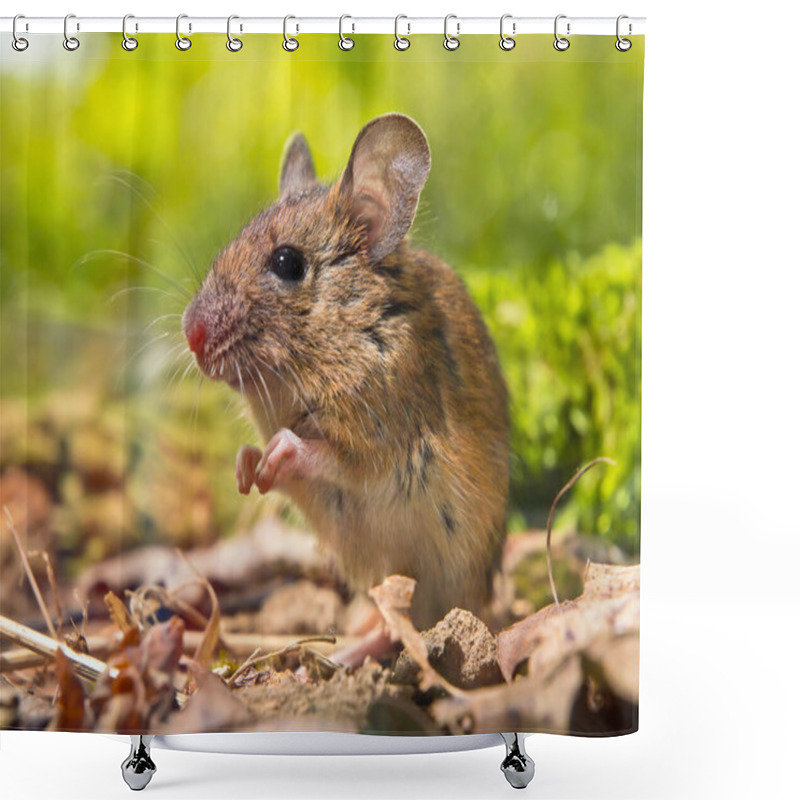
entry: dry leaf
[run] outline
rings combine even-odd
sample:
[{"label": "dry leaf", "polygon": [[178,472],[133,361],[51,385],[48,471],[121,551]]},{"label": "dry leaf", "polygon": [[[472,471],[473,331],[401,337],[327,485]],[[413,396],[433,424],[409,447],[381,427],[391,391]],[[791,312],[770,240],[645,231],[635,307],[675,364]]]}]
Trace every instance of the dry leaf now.
[{"label": "dry leaf", "polygon": [[420,689],[424,691],[434,686],[439,686],[452,695],[462,694],[461,690],[451,684],[438,673],[429,663],[427,647],[422,636],[414,627],[409,616],[411,601],[416,584],[414,580],[404,576],[394,575],[386,578],[380,585],[369,590],[369,594],[377,605],[389,628],[391,637],[402,642],[407,653],[420,667]]},{"label": "dry leaf", "polygon": [[[320,554],[316,538],[312,534],[288,527],[278,520],[269,518],[261,521],[251,533],[221,540],[210,547],[193,549],[191,555],[193,567],[218,587],[249,587],[263,583],[275,576],[283,577],[294,575],[312,578],[329,574],[327,560]],[[129,550],[92,566],[82,573],[78,586],[79,595],[93,600],[110,589],[119,595],[147,584],[159,584],[168,589],[173,589],[191,580],[195,573],[172,547],[152,545]],[[183,597],[189,605],[196,605],[203,597],[199,586],[196,595]]]},{"label": "dry leaf", "polygon": [[519,664],[528,658],[528,675],[546,675],[573,653],[586,651],[593,646],[597,648],[617,637],[639,633],[639,567],[615,567],[604,565],[588,565],[586,572],[586,582],[583,594],[575,600],[548,606],[531,616],[502,631],[498,636],[498,662],[506,680],[510,682]]},{"label": "dry leaf", "polygon": [[204,667],[209,664],[219,640],[220,632],[220,610],[217,596],[210,582],[193,567],[184,554],[179,551],[182,560],[190,567],[207,591],[212,602],[212,610],[201,640],[193,658]]},{"label": "dry leaf", "polygon": [[109,590],[104,597],[104,601],[108,609],[111,619],[120,631],[125,634],[135,626],[122,600]]},{"label": "dry leaf", "polygon": [[194,733],[226,731],[241,728],[251,721],[251,716],[244,704],[232,692],[220,677],[204,669],[198,664],[190,662],[190,667],[195,677],[197,688],[187,701],[183,709],[172,713],[169,718],[165,732],[174,733]]},{"label": "dry leaf", "polygon": [[58,693],[56,704],[56,716],[54,720],[54,729],[64,731],[81,731],[89,729],[85,703],[85,695],[81,681],[74,673],[69,658],[59,649],[56,653],[56,662]]},{"label": "dry leaf", "polygon": [[584,573],[584,589],[582,597],[587,599],[616,596],[633,591],[639,591],[640,585],[640,565],[621,566],[595,563],[589,563]]},{"label": "dry leaf", "polygon": [[584,593],[575,600],[551,605],[500,633],[498,637],[498,660],[505,679],[511,681],[518,666],[527,661],[527,674],[506,685],[467,692],[462,697],[437,700],[431,707],[431,713],[439,724],[454,732],[482,732],[509,730],[553,732],[622,733],[635,729],[638,690],[639,567],[616,567],[590,564],[585,573]]},{"label": "dry leaf", "polygon": [[431,713],[438,724],[453,733],[493,733],[506,730],[566,733],[571,729],[570,718],[573,705],[583,681],[580,658],[575,655],[564,662],[559,670],[544,680],[520,679],[511,684],[483,688],[465,693],[460,697],[450,697],[435,701],[431,707]]},{"label": "dry leaf", "polygon": [[149,732],[162,721],[173,706],[175,696],[174,673],[182,653],[184,623],[179,617],[173,617],[169,621],[154,626],[141,638],[137,628],[132,628],[124,636],[119,652],[108,660],[108,665],[118,671],[116,677],[111,677],[108,671],[100,678],[91,698],[91,705],[97,717],[96,729],[110,732],[136,734]]}]

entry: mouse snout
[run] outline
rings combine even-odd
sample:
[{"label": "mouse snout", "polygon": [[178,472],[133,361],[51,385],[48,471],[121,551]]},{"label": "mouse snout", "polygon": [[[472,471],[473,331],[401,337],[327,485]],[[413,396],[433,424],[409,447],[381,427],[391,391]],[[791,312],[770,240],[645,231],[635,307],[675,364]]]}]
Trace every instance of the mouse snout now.
[{"label": "mouse snout", "polygon": [[206,324],[202,316],[197,307],[197,303],[193,302],[186,310],[182,323],[183,331],[190,349],[198,358],[202,358],[205,348],[207,336]]},{"label": "mouse snout", "polygon": [[221,290],[218,285],[204,286],[189,304],[183,315],[182,328],[185,338],[198,366],[203,373],[215,379],[232,380],[239,375],[231,370],[240,352],[249,307],[237,292],[226,287]]},{"label": "mouse snout", "polygon": [[204,351],[206,336],[206,330],[205,325],[200,319],[192,322],[186,331],[186,337],[190,350],[198,356],[202,356]]}]

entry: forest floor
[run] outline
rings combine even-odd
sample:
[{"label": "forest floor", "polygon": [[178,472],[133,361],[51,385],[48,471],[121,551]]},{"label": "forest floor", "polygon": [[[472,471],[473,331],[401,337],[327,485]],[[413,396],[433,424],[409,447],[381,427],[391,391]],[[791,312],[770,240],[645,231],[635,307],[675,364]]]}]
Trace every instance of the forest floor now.
[{"label": "forest floor", "polygon": [[[311,534],[267,507],[222,539],[209,533],[214,494],[204,481],[208,466],[189,459],[173,473],[163,467],[161,485],[145,494],[113,453],[120,422],[113,412],[97,414],[88,425],[70,416],[68,409],[23,420],[21,411],[4,404],[0,470],[0,634],[0,728],[176,733],[230,730],[328,730],[416,735],[526,730],[595,734],[628,732],[638,725],[639,570],[616,551],[574,531],[555,534],[551,554],[561,603],[554,603],[546,569],[546,531],[534,530],[508,537],[487,621],[455,608],[431,629],[417,632],[408,614],[415,581],[393,575],[365,596],[348,592]],[[356,667],[342,665],[342,653],[376,637],[388,641]],[[169,536],[137,536],[157,519]],[[177,505],[168,502],[172,492],[189,500]]]}]

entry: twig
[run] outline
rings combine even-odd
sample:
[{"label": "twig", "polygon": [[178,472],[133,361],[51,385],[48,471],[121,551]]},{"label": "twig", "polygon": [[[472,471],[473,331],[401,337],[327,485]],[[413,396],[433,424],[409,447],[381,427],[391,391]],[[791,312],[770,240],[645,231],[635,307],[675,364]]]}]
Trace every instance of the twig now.
[{"label": "twig", "polygon": [[[234,634],[226,634],[225,641],[227,649],[234,655],[243,655],[249,651],[249,658],[260,655],[266,649],[272,655],[294,645],[311,641],[321,642],[321,647],[316,648],[327,652],[335,648],[333,637],[317,639],[313,637],[298,641],[294,636],[286,635],[265,636],[256,634]],[[0,652],[0,674],[40,666],[48,660],[49,654],[43,655],[25,648]],[[97,658],[102,659],[107,657],[118,649],[122,638],[122,634],[116,633],[111,636],[98,635],[86,637],[88,650]],[[203,631],[185,631],[183,644],[184,652],[189,653],[195,651],[202,637]],[[348,646],[358,641],[358,637],[346,636],[335,639],[341,646]]]},{"label": "twig", "polygon": [[20,555],[25,572],[47,626],[49,633],[53,639],[57,639],[57,635],[48,611],[31,568],[29,561],[20,541],[18,534],[14,525],[12,516],[7,506],[4,506],[4,510],[7,520],[7,525],[11,532]]},{"label": "twig", "polygon": [[598,463],[605,463],[616,466],[616,462],[606,457],[598,457],[582,467],[576,473],[558,493],[552,503],[547,520],[546,547],[546,556],[548,575],[550,586],[556,607],[559,606],[559,601],[555,586],[552,568],[551,551],[551,538],[553,518],[556,506],[563,495],[590,469]]},{"label": "twig", "polygon": [[41,558],[45,565],[46,572],[51,589],[55,608],[55,612],[58,623],[56,631],[57,635],[61,636],[63,625],[63,612],[59,598],[55,576],[51,561],[48,552],[43,550],[41,551],[33,551],[29,552],[29,557],[37,556]]},{"label": "twig", "polygon": [[[259,656],[252,659],[251,663],[255,663],[269,660],[298,651],[307,644],[314,643],[319,643],[336,644],[337,640],[335,636],[327,635],[321,635],[319,636],[312,636],[297,640],[271,652]],[[328,661],[324,655],[320,653],[316,653],[317,656]],[[328,663],[333,664],[333,662]]]},{"label": "twig", "polygon": [[0,614],[0,636],[41,655],[55,658],[56,653],[61,650],[74,666],[76,672],[83,677],[93,680],[98,678],[107,670],[112,679],[118,678],[118,670],[109,666],[104,662],[92,656],[75,652],[65,644],[5,617]]},{"label": "twig", "polygon": [[[319,643],[333,645],[337,644],[337,637],[330,635],[311,636],[291,641],[282,646],[267,653],[262,653],[262,649],[258,646],[227,681],[228,685],[232,685],[235,679],[239,677],[249,667],[257,663],[270,660],[299,650],[308,643]],[[315,657],[334,668],[337,666],[324,655],[309,648],[309,651],[314,653]]]},{"label": "twig", "polygon": [[[271,654],[291,647],[295,645],[314,642],[319,643],[319,649],[325,652],[333,651],[338,646],[347,646],[361,640],[359,636],[338,636],[334,637],[323,635],[298,639],[296,635],[279,634],[269,635],[245,633],[226,633],[224,637],[226,649],[233,654],[243,656],[252,653],[256,648],[260,648],[263,652]],[[188,650],[195,647],[200,640],[203,632],[199,631],[186,631],[184,635],[184,647]]]},{"label": "twig", "polygon": [[[48,662],[50,656],[24,648],[10,650],[0,653],[0,673],[12,672],[39,666]],[[114,652],[118,647],[121,640],[121,634],[115,634],[111,636],[92,636],[85,640],[89,651],[92,655],[101,660]]]},{"label": "twig", "polygon": [[234,681],[261,655],[262,651],[260,647],[256,647],[254,651],[250,654],[227,680],[226,682],[229,686],[233,685]]}]

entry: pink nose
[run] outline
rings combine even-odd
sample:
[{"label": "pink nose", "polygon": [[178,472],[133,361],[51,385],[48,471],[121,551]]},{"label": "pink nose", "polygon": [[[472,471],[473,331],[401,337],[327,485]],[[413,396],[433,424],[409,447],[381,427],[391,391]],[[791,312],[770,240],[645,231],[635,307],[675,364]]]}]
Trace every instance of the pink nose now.
[{"label": "pink nose", "polygon": [[206,330],[203,321],[194,321],[186,332],[186,336],[190,350],[198,356],[202,357],[206,338]]}]

